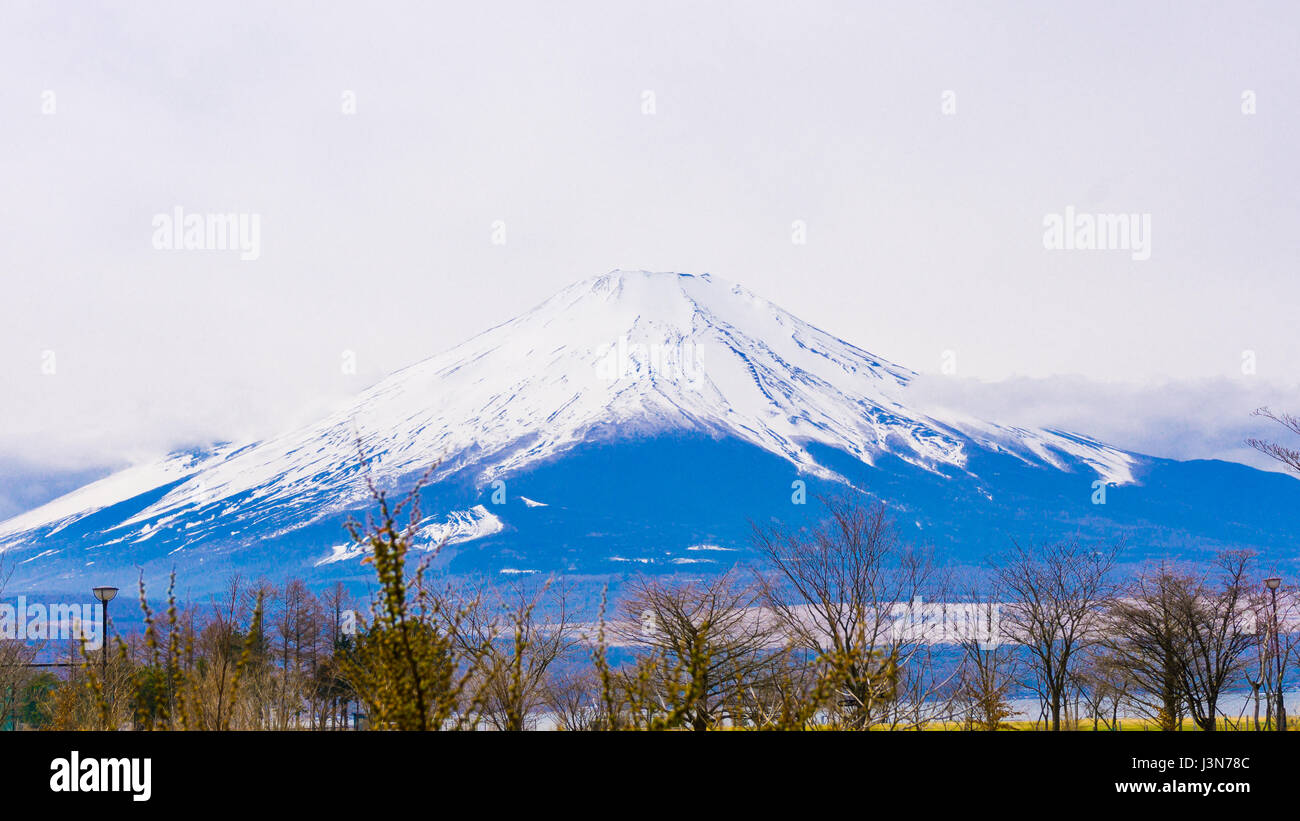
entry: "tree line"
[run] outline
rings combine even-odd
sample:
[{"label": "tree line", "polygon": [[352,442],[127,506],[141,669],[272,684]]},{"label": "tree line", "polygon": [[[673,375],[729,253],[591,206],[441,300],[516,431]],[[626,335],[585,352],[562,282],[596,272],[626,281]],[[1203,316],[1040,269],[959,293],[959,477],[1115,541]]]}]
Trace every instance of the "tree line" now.
[{"label": "tree line", "polygon": [[[1159,729],[1284,729],[1283,691],[1295,664],[1299,598],[1292,584],[1262,585],[1255,557],[1244,551],[1225,551],[1203,566],[1161,561],[1121,574],[1122,546],[1066,541],[1013,545],[978,572],[950,572],[927,549],[905,540],[883,504],[848,497],[823,499],[825,519],[814,527],[754,526],[752,543],[761,561],[707,577],[639,576],[602,600],[598,615],[579,621],[566,581],[454,582],[411,560],[419,523],[418,490],[396,504],[372,487],[377,513],[349,528],[375,575],[374,591],[360,615],[342,584],[317,592],[298,579],[275,584],[234,580],[202,606],[182,606],[169,590],[165,610],[152,610],[142,583],[138,595],[144,627],[91,651],[76,641],[63,648],[64,676],[26,667],[34,648],[6,641],[0,661],[0,704],[9,723],[23,728],[181,730],[499,729],[689,729],[993,730],[1009,727],[1118,729],[1123,715],[1139,715]],[[961,628],[936,637],[941,620],[959,611]],[[1033,705],[1019,723],[1015,703]]]}]

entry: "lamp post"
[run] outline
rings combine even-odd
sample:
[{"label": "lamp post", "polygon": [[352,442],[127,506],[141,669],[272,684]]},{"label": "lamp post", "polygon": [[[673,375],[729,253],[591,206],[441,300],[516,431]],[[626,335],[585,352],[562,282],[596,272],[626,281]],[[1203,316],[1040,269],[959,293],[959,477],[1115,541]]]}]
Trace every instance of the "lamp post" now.
[{"label": "lamp post", "polygon": [[102,605],[101,631],[102,645],[102,675],[101,684],[106,698],[107,688],[108,620],[108,603],[118,594],[118,588],[110,586],[100,586],[93,588],[92,592]]},{"label": "lamp post", "polygon": [[1286,715],[1281,691],[1282,663],[1280,656],[1280,647],[1278,634],[1277,601],[1277,592],[1281,584],[1281,579],[1277,577],[1271,577],[1264,580],[1265,587],[1270,591],[1271,601],[1272,660],[1273,668],[1270,673],[1273,683],[1277,720],[1277,730],[1286,731]]}]

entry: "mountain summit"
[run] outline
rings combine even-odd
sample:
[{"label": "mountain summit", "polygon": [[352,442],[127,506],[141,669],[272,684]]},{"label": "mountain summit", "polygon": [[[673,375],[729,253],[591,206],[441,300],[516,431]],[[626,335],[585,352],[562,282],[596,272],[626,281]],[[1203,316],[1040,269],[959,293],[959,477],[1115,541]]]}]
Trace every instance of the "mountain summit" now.
[{"label": "mountain summit", "polygon": [[[341,518],[368,508],[365,470],[380,487],[401,491],[436,463],[426,503],[428,539],[473,546],[478,570],[494,572],[544,568],[606,573],[615,558],[652,565],[636,554],[663,537],[669,565],[717,558],[684,552],[708,540],[737,541],[727,518],[770,515],[789,503],[791,481],[878,495],[914,508],[916,527],[936,518],[925,501],[936,495],[945,505],[999,504],[1008,489],[1037,485],[1087,501],[1098,483],[1118,487],[1140,485],[1138,474],[1155,462],[1070,433],[1009,427],[919,405],[908,393],[914,374],[810,325],[738,285],[707,275],[616,271],[571,285],[530,311],[440,354],[397,372],[360,394],[350,406],[314,424],[262,442],[182,454],[124,471],[0,524],[0,547],[60,579],[72,578],[92,553],[99,564],[197,564],[206,577],[217,569],[293,574],[321,567],[338,574],[360,554],[342,542]],[[550,522],[550,534],[524,533],[529,518]],[[677,499],[702,480],[729,484]],[[642,506],[674,520],[643,522]],[[619,483],[637,499],[618,499]],[[744,545],[708,545],[741,552]]]}]

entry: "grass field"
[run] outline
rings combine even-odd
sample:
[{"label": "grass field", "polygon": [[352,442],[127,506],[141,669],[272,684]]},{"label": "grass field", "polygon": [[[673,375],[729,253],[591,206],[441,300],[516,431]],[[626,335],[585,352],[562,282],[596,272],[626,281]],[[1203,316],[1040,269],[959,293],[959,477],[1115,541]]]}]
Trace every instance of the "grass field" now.
[{"label": "grass field", "polygon": [[[1138,718],[1121,718],[1115,728],[1099,721],[1095,727],[1091,720],[1076,722],[1062,722],[1062,731],[1094,732],[1134,731],[1141,732],[1161,732],[1159,725],[1150,719]],[[998,731],[1046,731],[1051,723],[1027,721],[1005,721]],[[1244,719],[1240,722],[1220,720],[1218,731],[1237,732],[1254,732],[1254,724],[1252,719]],[[961,722],[931,722],[921,729],[929,731],[961,731],[971,729]],[[1202,732],[1192,720],[1185,720],[1179,731],[1190,732]],[[1261,730],[1273,729],[1261,720],[1260,726]]]}]

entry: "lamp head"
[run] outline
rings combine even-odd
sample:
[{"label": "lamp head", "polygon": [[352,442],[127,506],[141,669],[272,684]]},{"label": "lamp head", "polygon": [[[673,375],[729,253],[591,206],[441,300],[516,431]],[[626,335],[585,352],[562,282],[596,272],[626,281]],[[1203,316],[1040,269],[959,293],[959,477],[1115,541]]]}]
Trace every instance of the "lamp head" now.
[{"label": "lamp head", "polygon": [[102,602],[106,603],[112,600],[118,592],[118,588],[110,586],[100,586],[93,588],[93,592],[96,598]]},{"label": "lamp head", "polygon": [[1278,577],[1271,577],[1264,580],[1266,587],[1270,590],[1277,590],[1280,586],[1282,580]]}]

